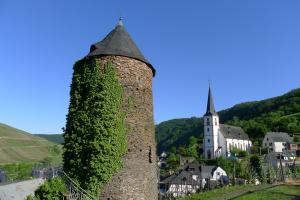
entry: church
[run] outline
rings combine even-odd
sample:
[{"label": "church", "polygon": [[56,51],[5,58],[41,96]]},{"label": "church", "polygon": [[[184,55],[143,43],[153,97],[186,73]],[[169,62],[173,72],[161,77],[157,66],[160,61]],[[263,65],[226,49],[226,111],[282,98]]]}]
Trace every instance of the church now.
[{"label": "church", "polygon": [[209,85],[208,99],[207,104],[207,108],[206,112],[203,117],[204,123],[203,153],[204,157],[207,159],[215,158],[220,156],[229,157],[232,149],[234,148],[246,151],[249,151],[252,144],[248,136],[241,127],[233,126],[219,123],[219,118],[218,114],[215,110],[213,98],[210,86]]}]

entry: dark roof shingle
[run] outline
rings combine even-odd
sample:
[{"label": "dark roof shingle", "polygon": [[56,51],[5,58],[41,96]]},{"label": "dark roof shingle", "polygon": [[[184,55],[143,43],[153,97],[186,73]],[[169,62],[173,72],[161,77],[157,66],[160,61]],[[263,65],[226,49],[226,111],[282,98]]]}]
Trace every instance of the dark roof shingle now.
[{"label": "dark roof shingle", "polygon": [[145,63],[149,67],[151,68],[154,77],[155,75],[155,70],[148,60],[145,58],[132,39],[128,33],[125,29],[123,25],[119,24],[102,40],[92,45],[91,44],[90,53],[86,56],[95,56],[116,55],[123,56],[139,60]]},{"label": "dark roof shingle", "polygon": [[224,137],[226,138],[230,138],[244,140],[249,140],[249,138],[247,134],[245,133],[241,127],[233,126],[224,124],[220,124],[220,130]]},{"label": "dark roof shingle", "polygon": [[286,133],[282,132],[268,132],[265,137],[269,137],[270,138],[275,142],[285,142],[294,143],[290,136]]}]

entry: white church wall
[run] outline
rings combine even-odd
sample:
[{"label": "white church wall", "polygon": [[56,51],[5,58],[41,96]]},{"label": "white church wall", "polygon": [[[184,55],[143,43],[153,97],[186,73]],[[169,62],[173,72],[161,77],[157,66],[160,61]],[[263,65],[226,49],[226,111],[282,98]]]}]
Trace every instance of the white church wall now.
[{"label": "white church wall", "polygon": [[227,157],[226,156],[226,150],[227,152],[226,142],[225,138],[221,132],[219,130],[218,138],[219,138],[218,142],[219,140],[219,147],[221,147],[221,150],[220,155]]}]

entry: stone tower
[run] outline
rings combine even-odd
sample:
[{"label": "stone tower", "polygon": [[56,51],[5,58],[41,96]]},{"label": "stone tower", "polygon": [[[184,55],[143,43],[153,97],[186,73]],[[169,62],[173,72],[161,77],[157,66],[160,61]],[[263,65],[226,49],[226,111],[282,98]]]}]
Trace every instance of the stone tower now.
[{"label": "stone tower", "polygon": [[115,174],[110,182],[104,186],[101,192],[100,198],[106,200],[154,200],[158,198],[157,181],[156,147],[154,133],[153,108],[152,85],[152,79],[155,75],[155,70],[151,64],[147,61],[124,28],[122,21],[119,21],[118,25],[101,41],[92,45],[90,49],[90,53],[86,56],[93,56],[102,62],[106,62],[111,61],[116,69],[119,80],[124,89],[124,93],[125,103],[130,102],[131,105],[126,114],[127,140],[127,151],[122,159],[123,163],[123,167],[119,172]]},{"label": "stone tower", "polygon": [[204,120],[204,137],[203,141],[204,149],[203,153],[205,158],[208,159],[217,157],[218,150],[219,146],[218,138],[219,126],[219,118],[217,113],[215,110],[212,94],[210,86],[209,87],[208,98],[207,105],[207,109],[205,114],[203,118]]}]

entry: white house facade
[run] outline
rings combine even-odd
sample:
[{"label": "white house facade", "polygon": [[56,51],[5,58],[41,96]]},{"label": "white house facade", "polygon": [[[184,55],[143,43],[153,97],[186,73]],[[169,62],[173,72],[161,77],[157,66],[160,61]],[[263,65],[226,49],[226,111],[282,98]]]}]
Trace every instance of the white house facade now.
[{"label": "white house facade", "polygon": [[249,151],[252,143],[249,139],[248,135],[245,133],[241,127],[232,126],[224,124],[219,124],[219,117],[217,112],[215,111],[213,99],[210,86],[209,88],[208,99],[206,112],[203,118],[204,120],[204,127],[203,150],[203,154],[206,159],[215,158],[221,156],[229,157],[231,150],[235,148],[240,150]]},{"label": "white house facade", "polygon": [[178,174],[174,174],[168,177],[161,182],[161,184],[165,185],[163,187],[164,192],[174,197],[180,197],[190,193],[195,193],[199,188],[203,189],[207,183],[207,180],[214,181],[216,182],[221,180],[223,177],[227,177],[227,173],[220,167],[216,166],[205,166],[197,164],[187,164]]},{"label": "white house facade", "polygon": [[268,148],[270,152],[274,152],[278,153],[283,152],[287,150],[291,150],[293,151],[297,150],[297,145],[291,138],[287,133],[279,132],[270,132],[266,134],[263,140],[263,144],[261,145],[265,148]]}]

